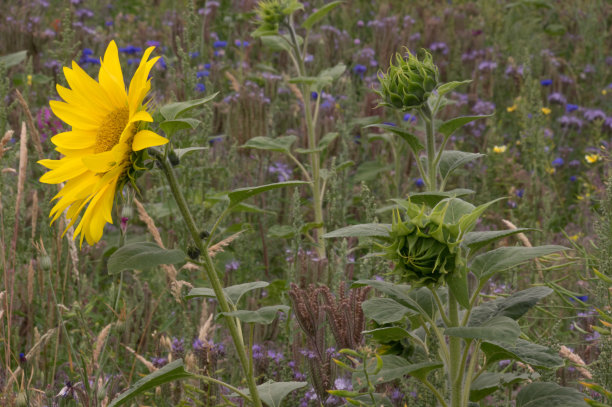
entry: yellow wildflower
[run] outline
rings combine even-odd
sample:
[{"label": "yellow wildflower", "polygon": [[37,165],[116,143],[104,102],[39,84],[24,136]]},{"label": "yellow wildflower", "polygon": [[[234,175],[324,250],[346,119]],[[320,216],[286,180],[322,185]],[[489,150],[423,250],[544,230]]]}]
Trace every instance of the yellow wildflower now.
[{"label": "yellow wildflower", "polygon": [[506,145],[497,146],[497,145],[493,147],[493,152],[499,154],[504,153],[506,151],[507,147]]},{"label": "yellow wildflower", "polygon": [[507,112],[512,113],[510,112],[514,112],[517,108],[517,105],[515,104],[511,105],[513,106],[507,107]]},{"label": "yellow wildflower", "polygon": [[585,155],[585,160],[590,164],[596,163],[596,162],[601,160],[601,158],[599,154],[595,153],[596,154],[589,154]]},{"label": "yellow wildflower", "polygon": [[545,115],[549,115],[551,113],[551,109],[546,107],[543,107],[541,110],[541,112]]}]

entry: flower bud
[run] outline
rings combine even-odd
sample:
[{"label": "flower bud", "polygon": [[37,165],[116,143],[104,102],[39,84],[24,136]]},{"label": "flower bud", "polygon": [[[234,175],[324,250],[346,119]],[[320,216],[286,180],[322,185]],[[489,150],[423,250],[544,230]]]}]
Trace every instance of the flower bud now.
[{"label": "flower bud", "polygon": [[444,223],[444,216],[434,212],[427,214],[423,206],[418,213],[412,212],[407,220],[402,221],[398,211],[395,216],[390,233],[391,241],[390,245],[384,247],[385,257],[391,260],[395,263],[394,273],[398,275],[401,281],[416,286],[434,286],[443,284],[445,278],[449,276],[462,264],[463,260],[459,253],[460,233],[456,226]]},{"label": "flower bud", "polygon": [[278,31],[279,27],[283,22],[287,16],[298,10],[303,9],[303,5],[298,0],[263,0],[258,3],[257,14],[259,18],[259,28],[254,32],[254,36],[261,35],[270,35],[270,33]]},{"label": "flower bud", "polygon": [[15,400],[15,406],[18,407],[26,407],[28,406],[28,402],[27,397],[25,392],[21,391],[22,392],[19,392]]},{"label": "flower bud", "polygon": [[430,95],[438,85],[439,75],[437,67],[433,63],[432,56],[427,51],[423,60],[421,61],[409,51],[406,59],[399,52],[395,56],[395,64],[392,60],[386,74],[379,74],[379,79],[381,86],[381,90],[377,92],[382,98],[380,105],[392,107],[401,111],[406,111],[420,108],[425,105]]},{"label": "flower bud", "polygon": [[38,260],[42,270],[45,271],[46,271],[50,270],[52,266],[52,262],[49,256],[45,253],[43,253],[39,258]]}]

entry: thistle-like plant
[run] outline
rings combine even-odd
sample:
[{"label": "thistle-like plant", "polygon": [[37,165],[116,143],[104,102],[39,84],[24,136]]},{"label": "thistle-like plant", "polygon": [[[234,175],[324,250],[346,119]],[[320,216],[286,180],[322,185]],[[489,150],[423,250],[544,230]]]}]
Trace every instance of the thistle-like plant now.
[{"label": "thistle-like plant", "polygon": [[[496,241],[530,229],[473,231],[480,215],[498,200],[475,206],[461,198],[475,192],[464,189],[445,190],[450,175],[458,168],[483,155],[445,149],[450,136],[465,124],[485,117],[479,116],[457,117],[441,122],[435,118],[448,102],[444,95],[465,82],[439,83],[437,69],[427,51],[421,61],[410,53],[405,57],[399,54],[386,73],[379,75],[381,104],[400,112],[413,111],[423,120],[425,133],[423,138],[395,126],[384,124],[374,125],[402,138],[415,156],[419,172],[426,183],[426,191],[395,199],[392,224],[375,223],[349,226],[326,234],[325,238],[344,237],[368,237],[366,243],[375,240],[383,252],[373,253],[391,260],[393,267],[387,274],[388,280],[358,280],[352,287],[371,286],[387,297],[373,298],[363,303],[364,312],[376,328],[368,331],[381,354],[376,376],[378,384],[409,374],[430,389],[441,407],[466,407],[503,388],[537,378],[531,372],[540,369],[555,369],[562,365],[562,359],[548,348],[521,338],[521,329],[516,320],[554,290],[544,286],[535,286],[503,298],[483,302],[479,293],[494,275],[539,257],[547,256],[567,248],[561,246],[503,247],[482,251]],[[517,407],[555,401],[564,405],[584,406],[583,395],[573,389],[563,388],[553,383],[532,383],[521,390],[517,399]],[[530,371],[499,371],[497,361],[506,358],[530,366]],[[428,379],[430,373],[440,369],[448,385],[442,388],[434,386]],[[385,401],[376,400],[377,405],[385,405]],[[364,400],[363,405],[373,405]]]}]

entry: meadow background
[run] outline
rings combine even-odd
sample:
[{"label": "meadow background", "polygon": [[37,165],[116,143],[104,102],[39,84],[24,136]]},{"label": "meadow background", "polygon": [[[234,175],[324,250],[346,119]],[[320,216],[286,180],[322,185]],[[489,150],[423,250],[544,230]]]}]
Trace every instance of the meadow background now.
[{"label": "meadow background", "polygon": [[[174,147],[208,146],[183,156],[176,170],[201,230],[209,230],[222,209],[222,196],[232,189],[302,178],[297,164],[280,153],[241,148],[250,138],[297,135],[296,147],[306,148],[300,98],[321,98],[317,134],[338,133],[323,157],[328,189],[324,198],[324,221],[328,231],[356,223],[390,220],[389,199],[424,190],[409,152],[380,131],[363,127],[378,119],[422,133],[422,123],[412,114],[396,115],[377,107],[377,72],[387,69],[391,57],[403,48],[430,50],[443,81],[473,79],[469,85],[455,89],[447,115],[493,114],[490,118],[472,123],[452,136],[450,148],[487,155],[464,168],[449,184],[476,190],[471,200],[477,205],[501,196],[509,197],[487,213],[477,230],[509,228],[508,223],[539,229],[529,235],[529,244],[559,244],[573,248],[553,263],[533,263],[501,275],[482,294],[491,298],[544,282],[557,291],[532,312],[522,325],[533,341],[561,350],[564,345],[575,356],[547,379],[578,388],[585,378],[612,389],[612,339],[592,327],[599,325],[598,309],[610,313],[610,288],[593,270],[612,277],[610,216],[612,201],[609,160],[612,137],[612,4],[604,0],[346,1],[319,24],[312,34],[305,69],[314,73],[342,62],[348,67],[343,75],[319,95],[301,95],[286,79],[293,66],[285,54],[273,51],[252,37],[255,1],[35,1],[4,2],[0,22],[0,59],[0,81],[0,300],[0,405],[16,405],[26,392],[31,405],[103,405],[140,377],[182,356],[190,368],[239,383],[241,378],[226,330],[213,318],[215,302],[183,298],[190,288],[207,286],[205,274],[188,263],[125,274],[120,303],[113,305],[119,277],[107,273],[107,260],[119,243],[121,226],[126,228],[127,241],[154,241],[168,248],[188,248],[190,237],[157,168],[140,177],[134,207],[118,205],[100,243],[80,248],[63,232],[63,219],[50,226],[48,216],[57,188],[37,182],[45,169],[35,162],[42,158],[59,158],[49,139],[66,127],[49,109],[49,100],[58,99],[55,84],[65,84],[61,68],[75,61],[95,78],[101,55],[111,39],[117,42],[125,75],[131,77],[145,48],[154,45],[161,58],[152,71],[152,107],[220,93],[197,113],[202,123],[196,129],[177,132],[171,140]],[[253,199],[232,213],[220,229],[226,241],[213,258],[226,286],[262,279],[271,285],[248,295],[249,308],[281,303],[292,306],[311,300],[305,291],[312,284],[331,300],[312,300],[321,320],[327,365],[317,366],[292,310],[271,324],[254,328],[252,351],[259,383],[268,379],[308,381],[308,386],[289,395],[286,406],[345,405],[339,397],[321,398],[310,385],[313,373],[325,368],[335,389],[351,387],[345,372],[328,365],[341,347],[327,320],[358,312],[366,294],[346,290],[346,282],[388,273],[386,261],[366,257],[352,240],[328,240],[326,260],[320,260],[302,232],[312,219],[307,188],[274,190]],[[146,400],[153,405],[208,405],[202,395],[222,391],[185,382],[166,386]],[[433,402],[417,383],[408,378],[384,386],[396,406],[431,406]],[[79,367],[104,385],[86,402],[71,385],[79,381]],[[512,405],[512,393],[488,398],[480,405]],[[59,327],[55,291],[68,336]],[[304,2],[307,13],[325,2]],[[214,406],[240,402],[228,397]],[[511,236],[507,244],[528,244]],[[102,363],[103,376],[93,377]]]}]

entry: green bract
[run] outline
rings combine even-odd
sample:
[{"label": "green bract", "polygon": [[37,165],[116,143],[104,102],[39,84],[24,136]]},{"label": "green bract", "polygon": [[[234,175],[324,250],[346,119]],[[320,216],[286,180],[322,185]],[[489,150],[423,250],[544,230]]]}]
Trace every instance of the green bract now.
[{"label": "green bract", "polygon": [[254,36],[265,35],[272,35],[277,34],[280,24],[282,24],[286,17],[298,10],[303,9],[303,5],[298,0],[267,0],[259,2],[257,11],[259,27],[253,34]]},{"label": "green bract", "polygon": [[396,53],[395,58],[395,64],[392,60],[386,74],[379,73],[379,79],[381,86],[381,90],[377,92],[382,98],[381,106],[388,106],[402,111],[406,111],[424,106],[432,91],[437,87],[439,74],[437,67],[433,64],[432,55],[425,51],[425,58],[421,61],[407,49],[407,59],[401,53]]}]

